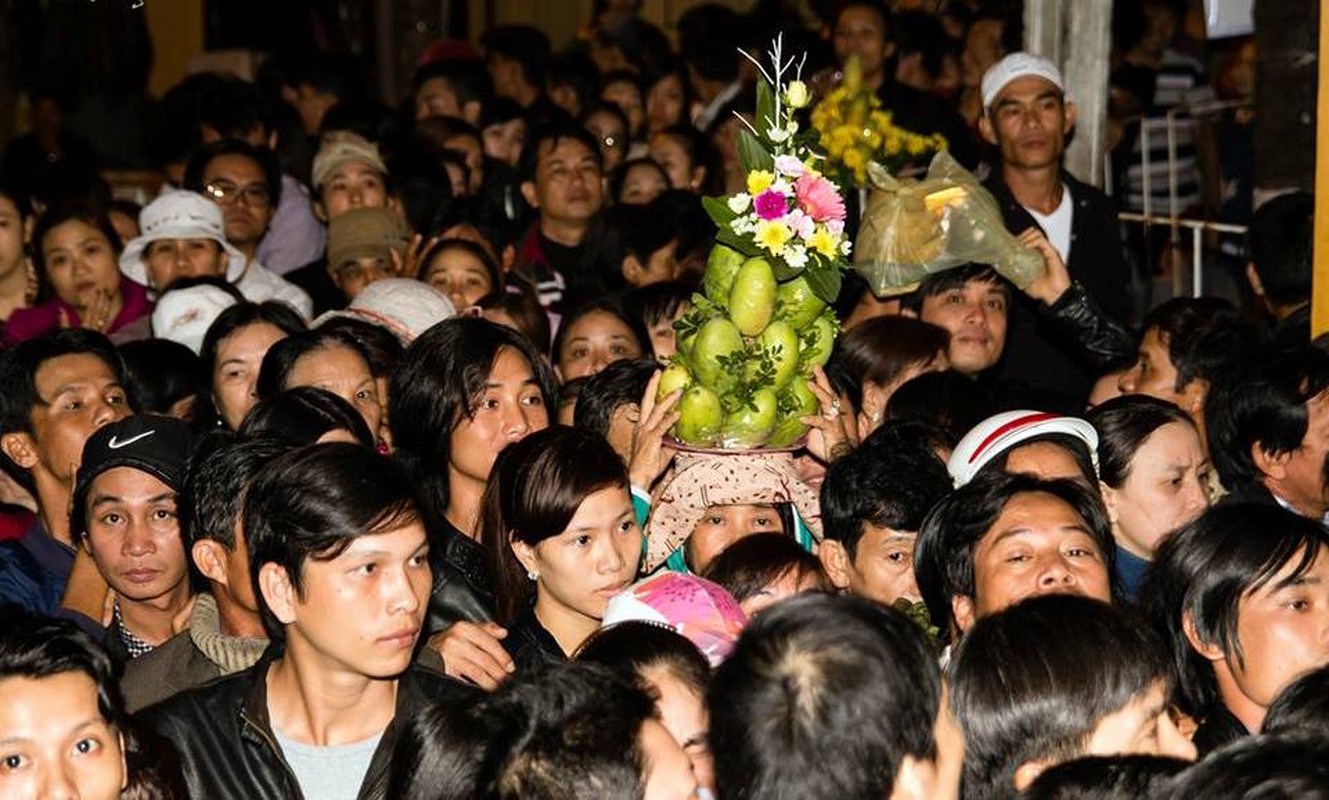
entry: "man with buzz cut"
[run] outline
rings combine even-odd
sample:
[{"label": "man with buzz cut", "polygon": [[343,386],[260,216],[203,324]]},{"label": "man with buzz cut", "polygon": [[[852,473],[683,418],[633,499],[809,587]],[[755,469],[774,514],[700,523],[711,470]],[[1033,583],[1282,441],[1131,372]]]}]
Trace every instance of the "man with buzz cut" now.
[{"label": "man with buzz cut", "polygon": [[274,459],[258,472],[245,494],[243,523],[259,614],[272,645],[254,667],[180,694],[141,713],[146,723],[177,749],[191,796],[213,798],[307,798],[321,800],[379,800],[386,797],[392,751],[407,718],[428,703],[451,705],[471,703],[479,692],[415,661],[432,581],[428,542],[420,504],[407,474],[393,461],[357,444],[326,443],[297,450]]}]

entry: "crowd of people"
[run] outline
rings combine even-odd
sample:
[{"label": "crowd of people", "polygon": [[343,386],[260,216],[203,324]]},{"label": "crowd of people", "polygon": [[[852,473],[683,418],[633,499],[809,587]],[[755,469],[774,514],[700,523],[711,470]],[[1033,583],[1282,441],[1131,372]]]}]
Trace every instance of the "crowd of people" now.
[{"label": "crowd of people", "polygon": [[[1044,265],[1036,281],[1020,289],[981,263],[933,274],[905,293],[881,298],[850,273],[833,308],[841,330],[827,364],[799,377],[816,401],[809,434],[794,453],[695,453],[672,438],[682,392],[661,390],[662,369],[689,342],[687,323],[716,234],[700,198],[745,190],[736,132],[755,115],[749,70],[734,45],[757,47],[773,22],[702,4],[677,19],[677,49],[628,2],[603,2],[576,46],[556,52],[540,30],[518,24],[430,47],[399,106],[370,104],[335,59],[283,60],[257,84],[213,73],[190,76],[163,98],[162,189],[142,208],[113,198],[83,150],[42,126],[0,168],[0,796],[20,798],[479,798],[701,800],[760,798],[1329,798],[1329,352],[1310,341],[1312,197],[1296,192],[1265,201],[1251,216],[1244,276],[1254,303],[1176,297],[1139,313],[1115,200],[1061,169],[1076,110],[1055,64],[1019,50],[1019,12],[997,4],[846,1],[827,14],[824,40],[793,26],[785,43],[806,41],[812,85],[833,85],[850,58],[899,125],[944,136],[956,160],[981,171],[1008,228]],[[1156,75],[1184,14],[1171,2],[1142,0],[1114,78]]]}]

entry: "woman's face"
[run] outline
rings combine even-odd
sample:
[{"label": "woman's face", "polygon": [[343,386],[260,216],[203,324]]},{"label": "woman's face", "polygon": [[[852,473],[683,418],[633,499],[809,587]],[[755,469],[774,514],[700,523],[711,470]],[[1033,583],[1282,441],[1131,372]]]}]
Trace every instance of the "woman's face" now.
[{"label": "woman's face", "polygon": [[549,427],[549,412],[531,365],[520,352],[506,347],[499,350],[482,393],[476,398],[469,415],[462,413],[451,435],[449,478],[461,478],[480,483],[487,481],[495,459],[503,448],[533,432]]},{"label": "woman's face", "polygon": [[461,247],[452,247],[438,253],[426,267],[420,279],[435,287],[448,296],[456,309],[461,310],[474,305],[483,297],[495,290],[490,272],[479,258]]},{"label": "woman's face", "polygon": [[227,257],[225,251],[216,241],[206,238],[189,239],[161,239],[149,243],[142,254],[150,286],[162,292],[179,278],[215,277],[225,275]]},{"label": "woman's face", "polygon": [[263,357],[271,346],[288,335],[279,328],[266,322],[257,322],[236,330],[219,342],[211,379],[213,399],[226,428],[237,430],[248,412],[257,401],[255,388]]},{"label": "woman's face", "polygon": [[649,203],[666,190],[670,188],[666,177],[659,168],[648,164],[636,164],[629,169],[624,177],[623,184],[617,201],[629,205],[644,205]]},{"label": "woman's face", "polygon": [[722,551],[737,541],[750,535],[769,532],[784,532],[782,521],[774,506],[767,504],[715,505],[707,509],[701,521],[697,523],[685,546],[686,559],[690,569],[695,573],[701,574]]},{"label": "woman's face", "polygon": [[120,734],[102,717],[95,682],[83,672],[70,671],[35,679],[16,676],[0,680],[0,796],[18,798],[79,798],[83,800],[116,800],[127,783],[127,771]]},{"label": "woman's face", "polygon": [[112,244],[98,228],[81,220],[69,220],[54,227],[46,233],[41,244],[48,279],[59,298],[76,309],[85,309],[92,305],[99,293],[119,293],[120,276],[116,255]]},{"label": "woman's face", "polygon": [[791,568],[757,592],[740,602],[740,606],[749,620],[758,613],[780,601],[796,595],[817,590],[821,585],[815,572],[803,571],[797,568]]},{"label": "woman's face", "polygon": [[30,233],[31,225],[21,218],[17,206],[7,197],[0,195],[0,277],[8,276],[16,269],[22,269],[24,265],[24,246]]},{"label": "woman's face", "polygon": [[1190,423],[1172,422],[1158,428],[1142,442],[1130,463],[1129,472],[1121,487],[1116,489],[1101,484],[1102,493],[1113,525],[1113,533],[1119,545],[1139,557],[1150,560],[1159,542],[1167,535],[1198,517],[1209,505],[1208,483],[1210,467],[1194,427]]},{"label": "woman's face", "polygon": [[377,383],[364,357],[350,347],[333,344],[313,350],[298,358],[288,374],[284,388],[315,387],[329,391],[350,403],[363,417],[370,432],[377,435],[382,415]]},{"label": "woman's face", "polygon": [[632,330],[614,314],[604,311],[591,311],[573,322],[562,342],[557,357],[557,366],[560,380],[565,381],[598,373],[607,365],[619,360],[641,358],[643,354],[641,346]]},{"label": "woman's face", "polygon": [[518,118],[502,123],[487,126],[482,132],[485,155],[513,166],[517,166],[526,138],[526,125],[523,119]]},{"label": "woman's face", "polygon": [[512,544],[514,553],[527,572],[536,576],[537,609],[557,610],[558,617],[568,613],[587,621],[600,621],[608,600],[628,586],[635,578],[642,550],[642,535],[627,487],[611,487],[591,493],[583,500],[564,531],[533,546],[516,540]]},{"label": "woman's face", "polygon": [[647,133],[653,134],[666,127],[684,122],[687,109],[684,108],[685,92],[680,76],[676,73],[670,73],[651,86],[647,94],[646,107]]},{"label": "woman's face", "polygon": [[688,312],[691,308],[691,302],[683,302],[673,315],[659,320],[648,328],[651,338],[652,348],[658,361],[666,364],[677,352],[677,341],[674,323]]},{"label": "woman's face", "polygon": [[645,119],[645,111],[641,91],[637,86],[627,81],[620,80],[609,84],[601,90],[601,100],[611,103],[619,107],[628,119],[629,125],[629,135],[635,139],[640,132]]},{"label": "woman's face", "polygon": [[700,189],[700,176],[696,174],[695,166],[685,150],[675,137],[665,134],[657,134],[651,137],[649,144],[649,156],[665,171],[672,189],[685,189],[696,192]]}]

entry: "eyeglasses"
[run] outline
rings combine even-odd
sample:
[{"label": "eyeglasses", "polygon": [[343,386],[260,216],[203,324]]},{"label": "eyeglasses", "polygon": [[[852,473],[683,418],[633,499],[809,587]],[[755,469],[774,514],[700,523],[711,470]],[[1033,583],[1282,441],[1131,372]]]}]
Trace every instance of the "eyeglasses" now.
[{"label": "eyeglasses", "polygon": [[224,180],[215,180],[207,183],[204,188],[207,194],[220,204],[228,204],[238,199],[248,206],[257,208],[269,206],[270,201],[270,194],[268,188],[261,184],[251,184],[242,188],[232,182]]}]

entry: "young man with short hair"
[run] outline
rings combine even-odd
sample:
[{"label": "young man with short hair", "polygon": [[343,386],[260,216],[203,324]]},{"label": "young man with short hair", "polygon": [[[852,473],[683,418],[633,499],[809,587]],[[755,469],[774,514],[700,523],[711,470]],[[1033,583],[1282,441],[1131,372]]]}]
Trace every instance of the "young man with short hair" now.
[{"label": "young man with short hair", "polygon": [[935,655],[920,628],[903,615],[860,598],[805,593],[764,610],[743,631],[734,650],[716,672],[707,693],[718,796],[725,798],[799,798],[803,800],[839,800],[843,798],[889,798],[893,800],[949,800],[957,797],[965,743],[949,705]]},{"label": "young man with short hair", "polygon": [[446,704],[471,702],[475,691],[413,661],[432,582],[423,509],[402,467],[360,445],[332,443],[310,446],[279,457],[262,468],[247,490],[243,522],[259,613],[274,648],[252,668],[175,697],[143,712],[146,721],[178,748],[191,794],[202,797],[251,797],[384,798],[393,746],[406,717],[430,701]]},{"label": "young man with short hair", "polygon": [[816,553],[835,588],[890,607],[898,601],[915,602],[922,600],[914,577],[913,559],[916,536],[929,510],[953,489],[950,476],[919,425],[889,420],[882,429],[915,427],[915,432],[904,441],[895,436],[891,447],[873,446],[871,440],[829,465],[820,493],[824,537]]},{"label": "young man with short hair", "polygon": [[1079,596],[1049,595],[1029,598],[979,621],[956,648],[951,668],[953,706],[965,733],[964,797],[968,800],[997,800],[1025,790],[1042,771],[1055,764],[1082,755],[1147,754],[1194,760],[1195,748],[1170,719],[1169,706],[1174,679],[1165,648],[1142,622],[1100,601]]},{"label": "young man with short hair", "polygon": [[185,469],[193,439],[187,424],[169,416],[135,415],[104,426],[89,438],[84,448],[72,502],[70,530],[89,554],[112,594],[112,611],[106,639],[109,651],[127,661],[144,655],[173,636],[175,618],[187,608],[191,595],[180,512]]},{"label": "young man with short hair", "polygon": [[128,709],[133,712],[214,679],[253,667],[268,645],[249,570],[248,550],[240,517],[245,490],[258,471],[271,460],[293,449],[284,442],[264,437],[245,439],[220,430],[202,440],[191,457],[185,481],[185,494],[189,501],[184,509],[186,538],[193,570],[209,588],[197,595],[185,630],[149,653],[128,663],[121,684]]},{"label": "young man with short hair", "polygon": [[1079,594],[1107,602],[1113,599],[1112,577],[1115,547],[1106,513],[1096,493],[1070,480],[1043,480],[1024,474],[991,473],[979,476],[940,501],[923,523],[915,549],[915,570],[918,586],[935,625],[955,638],[970,630],[978,619],[1001,610],[1028,596],[1053,593]]},{"label": "young man with short hair", "polygon": [[1253,215],[1248,233],[1250,260],[1246,268],[1247,281],[1274,322],[1270,337],[1273,344],[1283,347],[1300,347],[1310,342],[1310,305],[1312,274],[1314,196],[1306,192],[1294,192],[1276,197],[1262,204]]},{"label": "young man with short hair", "polygon": [[[24,342],[0,354],[0,434],[0,449],[4,457],[3,468],[28,488],[38,503],[38,514],[31,527],[20,538],[0,542],[0,604],[15,605],[37,613],[55,614],[76,560],[76,537],[71,533],[69,512],[76,474],[87,439],[99,429],[132,413],[124,384],[124,365],[112,343],[99,333],[79,328],[60,331]],[[86,570],[95,585],[101,583],[89,561]]]}]

